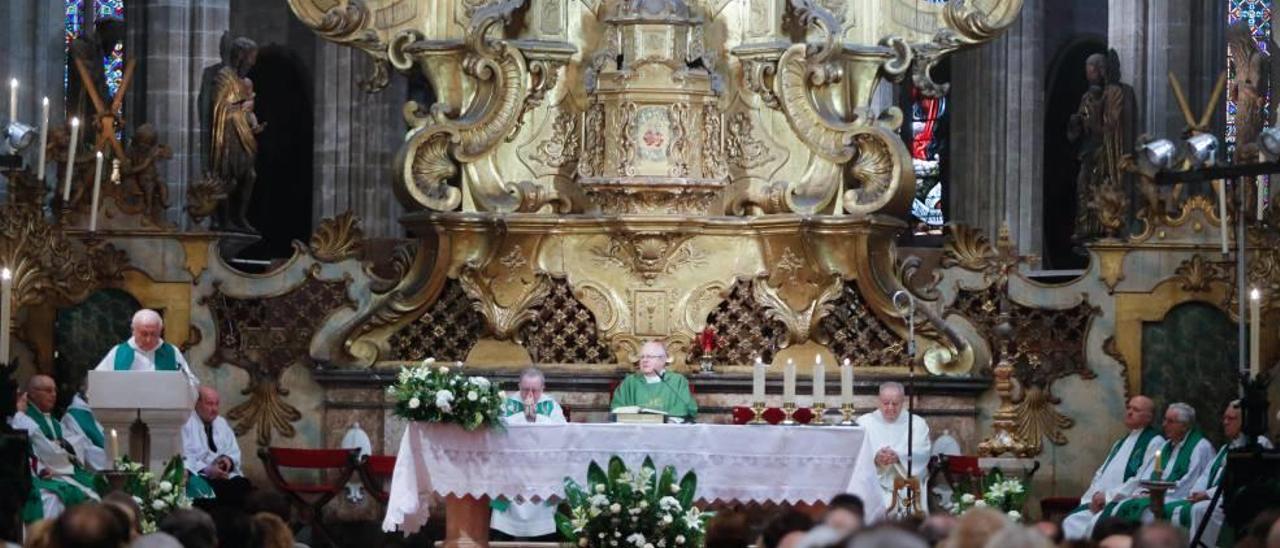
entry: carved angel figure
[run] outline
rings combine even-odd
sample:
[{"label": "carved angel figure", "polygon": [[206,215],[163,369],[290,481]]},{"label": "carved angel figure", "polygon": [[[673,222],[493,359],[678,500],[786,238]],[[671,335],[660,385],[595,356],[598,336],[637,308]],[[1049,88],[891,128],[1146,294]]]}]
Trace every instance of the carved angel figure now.
[{"label": "carved angel figure", "polygon": [[205,74],[213,80],[204,86],[209,92],[203,108],[202,119],[206,121],[208,151],[207,166],[210,178],[223,181],[227,186],[227,196],[213,216],[213,228],[255,232],[248,222],[246,217],[256,178],[255,164],[257,152],[256,135],[266,127],[259,123],[253,113],[255,93],[251,82],[246,76],[256,61],[257,49],[256,43],[247,38],[238,38],[230,42],[223,65],[211,74]]},{"label": "carved angel figure", "polygon": [[165,212],[168,206],[167,186],[160,177],[157,165],[158,161],[172,158],[172,150],[166,145],[160,143],[155,129],[149,124],[142,124],[137,130],[126,151],[127,160],[122,173],[122,179],[127,185],[127,189],[137,197],[143,214],[157,225],[164,224]]}]

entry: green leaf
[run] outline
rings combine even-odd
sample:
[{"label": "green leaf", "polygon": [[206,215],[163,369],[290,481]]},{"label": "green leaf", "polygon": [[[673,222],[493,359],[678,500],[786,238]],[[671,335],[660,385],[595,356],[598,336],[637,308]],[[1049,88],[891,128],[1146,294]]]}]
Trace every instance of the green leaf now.
[{"label": "green leaf", "polygon": [[655,465],[650,457],[646,456],[642,464],[642,470],[649,470],[649,477],[647,484],[650,499],[651,503],[657,500],[658,474]]},{"label": "green leaf", "polygon": [[695,495],[697,483],[696,474],[692,471],[688,471],[682,478],[680,482],[680,492],[677,498],[681,504],[683,509],[687,510],[692,507]]},{"label": "green leaf", "polygon": [[615,455],[610,458],[608,465],[609,469],[608,477],[611,483],[612,484],[616,485],[619,479],[626,470],[626,465],[621,459],[621,458]]},{"label": "green leaf", "polygon": [[580,485],[576,483],[571,477],[565,477],[565,497],[571,507],[581,507],[586,505],[586,501],[589,496]]},{"label": "green leaf", "polygon": [[577,536],[574,532],[570,517],[564,515],[560,513],[556,513],[554,517],[556,526],[557,529],[563,538],[576,541],[577,540]]},{"label": "green leaf", "polygon": [[671,488],[675,481],[675,476],[676,472],[673,466],[667,465],[662,471],[659,478],[654,501],[663,497],[672,495]]},{"label": "green leaf", "polygon": [[589,466],[587,475],[588,485],[588,489],[593,489],[596,484],[607,485],[609,484],[608,477],[600,466],[596,462],[592,461]]}]

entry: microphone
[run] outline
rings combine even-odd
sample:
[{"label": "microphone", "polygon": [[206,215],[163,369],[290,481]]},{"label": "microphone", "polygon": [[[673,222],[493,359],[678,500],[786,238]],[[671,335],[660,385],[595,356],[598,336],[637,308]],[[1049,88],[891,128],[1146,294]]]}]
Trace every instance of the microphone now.
[{"label": "microphone", "polygon": [[[659,381],[672,395],[676,396],[678,401],[690,399],[692,396],[678,394],[666,381],[666,371],[664,367],[662,370],[658,372]],[[691,420],[691,416],[682,416],[681,419]]]}]

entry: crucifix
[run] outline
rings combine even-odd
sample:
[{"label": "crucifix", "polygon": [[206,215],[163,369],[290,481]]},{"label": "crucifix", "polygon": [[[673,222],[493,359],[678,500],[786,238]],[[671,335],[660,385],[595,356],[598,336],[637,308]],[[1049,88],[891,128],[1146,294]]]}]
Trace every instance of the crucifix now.
[{"label": "crucifix", "polygon": [[75,57],[74,62],[83,86],[88,94],[96,112],[95,117],[98,121],[98,135],[95,140],[93,149],[101,151],[105,150],[105,146],[109,141],[111,150],[117,159],[123,160],[125,156],[123,147],[116,135],[116,129],[124,127],[124,118],[122,112],[122,103],[133,76],[136,63],[133,58],[126,61],[122,79],[118,88],[111,99],[110,105],[106,104],[103,97],[101,97],[92,77],[81,59]]}]

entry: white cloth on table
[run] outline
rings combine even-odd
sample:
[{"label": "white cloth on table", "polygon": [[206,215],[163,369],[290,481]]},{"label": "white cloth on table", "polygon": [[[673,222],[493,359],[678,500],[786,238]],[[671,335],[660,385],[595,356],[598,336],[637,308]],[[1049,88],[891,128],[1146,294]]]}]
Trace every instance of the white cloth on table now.
[{"label": "white cloth on table", "polygon": [[[1077,503],[1088,505],[1096,492],[1106,493],[1120,486],[1126,481],[1124,475],[1130,456],[1144,429],[1137,429],[1129,432],[1126,437],[1116,441],[1120,445],[1096,471],[1089,487]],[[1067,515],[1064,519],[1062,527],[1065,538],[1071,540],[1088,538],[1099,513],[1093,513],[1087,509]],[[1153,460],[1155,453],[1163,446],[1165,441],[1162,436],[1157,435],[1150,439],[1144,451],[1143,464]]]},{"label": "white cloth on table", "polygon": [[505,432],[492,430],[467,432],[454,425],[415,422],[408,424],[400,444],[383,529],[417,532],[427,521],[433,496],[504,496],[513,501],[539,501],[562,496],[565,476],[584,484],[588,464],[594,461],[605,467],[611,456],[617,455],[630,467],[638,467],[648,455],[659,469],[672,464],[680,475],[693,470],[698,477],[697,499],[706,502],[820,502],[842,493],[852,493],[863,499],[869,523],[881,518],[885,506],[876,476],[872,453],[863,428],[817,427],[764,428],[717,424],[589,424],[583,423],[510,425]]},{"label": "white cloth on table", "polygon": [[193,411],[182,429],[183,457],[185,468],[192,473],[199,474],[220,456],[228,456],[234,464],[232,471],[228,474],[228,478],[238,477],[242,475],[241,452],[234,432],[227,421],[219,414],[212,423],[213,437],[216,451],[209,449],[204,421]]},{"label": "white cloth on table", "polygon": [[[873,457],[882,448],[891,448],[899,457],[899,461],[890,465],[876,466],[878,478],[885,504],[893,503],[894,479],[907,476],[908,444],[908,413],[903,410],[893,422],[886,421],[881,411],[877,409],[858,418],[856,423],[866,429]],[[910,424],[912,444],[911,451],[911,474],[919,480],[921,493],[928,493],[927,478],[927,467],[931,452],[931,446],[928,426],[925,420],[917,415],[910,415]]]},{"label": "white cloth on table", "polygon": [[[505,511],[493,511],[491,521],[491,528],[515,537],[536,537],[556,533],[555,519],[556,507],[545,502],[513,502]],[[550,416],[536,416],[535,422],[549,424],[562,424],[566,422],[561,406],[547,394],[542,394],[537,403],[549,401],[553,406]],[[518,424],[523,425],[531,424],[524,413],[516,413],[503,418],[504,423],[508,425]]]},{"label": "white cloth on table", "polygon": [[[92,471],[100,471],[109,469],[108,457],[104,448],[95,445],[72,414],[69,409],[84,409],[92,415],[92,411],[80,395],[76,394],[73,398],[68,411],[62,418],[63,436],[71,444],[80,460]],[[99,430],[104,436],[104,445],[108,433],[95,416],[93,420]]]},{"label": "white cloth on table", "polygon": [[[131,336],[126,342],[134,351],[134,358],[130,371],[156,371],[155,355],[159,345],[154,349],[147,351],[141,350]],[[193,395],[200,384],[199,380],[192,372],[181,351],[174,351],[175,359],[179,369],[187,379]],[[113,346],[94,369],[98,371],[114,371],[117,347]],[[160,345],[167,344],[164,340],[160,340]]]}]

